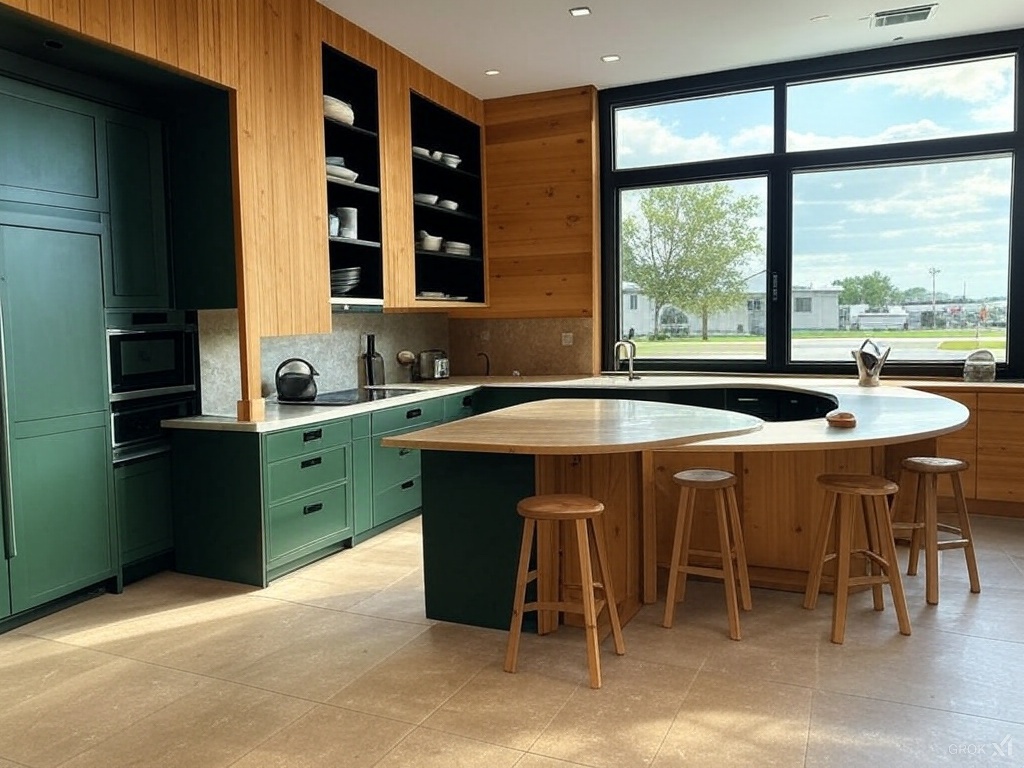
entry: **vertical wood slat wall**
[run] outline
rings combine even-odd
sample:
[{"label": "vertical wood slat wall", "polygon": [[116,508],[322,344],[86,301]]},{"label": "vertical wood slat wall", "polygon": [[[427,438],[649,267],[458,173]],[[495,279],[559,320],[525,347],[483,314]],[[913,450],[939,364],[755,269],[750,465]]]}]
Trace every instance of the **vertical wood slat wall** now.
[{"label": "vertical wood slat wall", "polygon": [[242,377],[239,418],[262,418],[259,348],[261,337],[330,331],[323,140],[321,93],[321,42],[325,43],[379,70],[382,109],[382,173],[385,177],[385,269],[389,280],[411,297],[415,294],[400,281],[413,279],[409,105],[410,87],[465,118],[482,123],[482,103],[313,0],[0,0],[4,4],[78,33],[232,90],[239,313]]}]

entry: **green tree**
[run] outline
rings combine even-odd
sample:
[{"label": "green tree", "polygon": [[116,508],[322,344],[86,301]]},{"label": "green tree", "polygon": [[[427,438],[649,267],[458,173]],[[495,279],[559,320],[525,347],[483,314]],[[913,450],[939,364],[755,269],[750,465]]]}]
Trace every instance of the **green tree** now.
[{"label": "green tree", "polygon": [[903,290],[899,300],[902,303],[921,303],[930,300],[931,296],[930,290],[922,286],[918,286]]},{"label": "green tree", "polygon": [[622,226],[622,255],[623,277],[637,284],[642,292],[652,300],[655,310],[655,334],[661,309],[669,304],[699,314],[702,319],[702,339],[707,340],[709,314],[733,308],[742,303],[746,293],[745,275],[750,258],[762,253],[761,233],[753,222],[762,210],[757,196],[738,196],[730,186],[721,182],[650,188],[641,193],[637,213],[624,218]]},{"label": "green tree", "polygon": [[839,303],[847,305],[858,304],[867,304],[870,311],[888,311],[889,305],[900,299],[901,294],[890,277],[876,270],[869,274],[847,277],[833,281],[833,285],[841,288]]}]

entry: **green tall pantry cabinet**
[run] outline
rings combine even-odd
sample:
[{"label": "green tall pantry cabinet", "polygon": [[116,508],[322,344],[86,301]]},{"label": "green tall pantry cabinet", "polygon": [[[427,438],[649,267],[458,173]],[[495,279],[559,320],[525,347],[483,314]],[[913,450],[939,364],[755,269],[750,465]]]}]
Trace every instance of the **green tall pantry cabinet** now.
[{"label": "green tall pantry cabinet", "polygon": [[0,601],[8,612],[18,613],[117,574],[116,532],[111,510],[110,444],[103,303],[102,262],[108,226],[104,214],[0,202],[0,316],[2,337],[3,526],[6,567],[0,568],[9,582],[9,601]]}]

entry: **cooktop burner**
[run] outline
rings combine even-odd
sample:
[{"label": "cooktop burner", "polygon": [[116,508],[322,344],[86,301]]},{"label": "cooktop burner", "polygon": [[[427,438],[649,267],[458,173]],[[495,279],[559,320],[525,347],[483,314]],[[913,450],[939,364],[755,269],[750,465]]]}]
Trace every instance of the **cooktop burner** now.
[{"label": "cooktop burner", "polygon": [[419,390],[411,389],[375,389],[357,388],[330,392],[318,393],[314,400],[301,402],[289,401],[278,401],[282,404],[293,405],[345,406],[381,400],[391,397],[415,393]]}]

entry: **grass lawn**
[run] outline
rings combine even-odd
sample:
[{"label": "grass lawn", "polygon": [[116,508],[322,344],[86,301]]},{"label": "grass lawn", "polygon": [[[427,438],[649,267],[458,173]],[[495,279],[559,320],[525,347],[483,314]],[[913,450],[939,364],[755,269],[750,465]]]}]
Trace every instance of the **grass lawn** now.
[{"label": "grass lawn", "polygon": [[973,350],[984,348],[993,350],[1000,349],[1005,349],[1006,345],[1005,338],[999,339],[995,338],[985,339],[980,339],[948,340],[939,343],[938,348],[942,350],[952,350],[956,351]]}]

